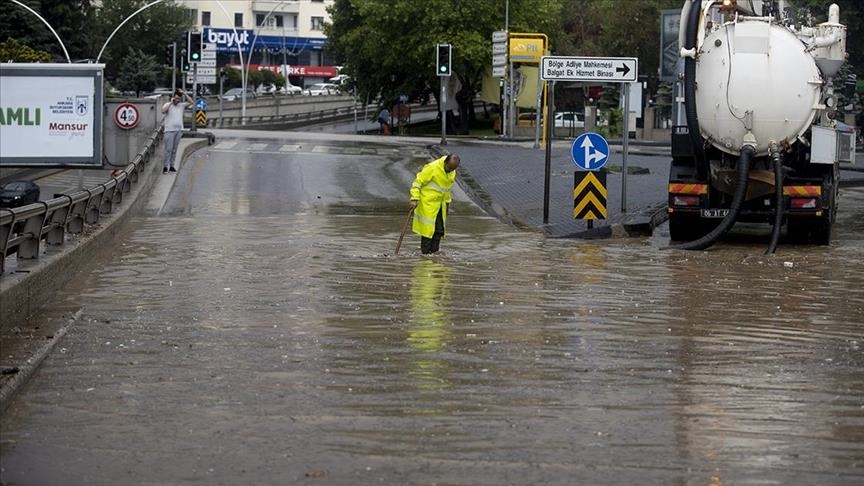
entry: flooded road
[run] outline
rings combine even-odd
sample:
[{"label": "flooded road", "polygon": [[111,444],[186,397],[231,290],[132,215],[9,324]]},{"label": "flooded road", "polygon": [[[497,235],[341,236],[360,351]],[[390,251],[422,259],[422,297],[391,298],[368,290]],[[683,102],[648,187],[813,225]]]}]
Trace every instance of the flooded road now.
[{"label": "flooded road", "polygon": [[2,419],[2,484],[489,484],[855,484],[864,481],[864,193],[844,193],[842,221],[832,247],[782,246],[774,257],[764,257],[765,238],[732,237],[709,252],[663,251],[668,235],[594,242],[547,238],[499,224],[458,194],[442,256],[421,257],[417,236],[407,236],[399,257],[391,255],[406,214],[408,186],[422,163],[423,150],[264,143],[250,155],[248,140],[204,150],[184,167],[166,208],[137,219],[115,250],[59,296],[61,303],[40,317],[45,323],[82,308],[82,315]]}]

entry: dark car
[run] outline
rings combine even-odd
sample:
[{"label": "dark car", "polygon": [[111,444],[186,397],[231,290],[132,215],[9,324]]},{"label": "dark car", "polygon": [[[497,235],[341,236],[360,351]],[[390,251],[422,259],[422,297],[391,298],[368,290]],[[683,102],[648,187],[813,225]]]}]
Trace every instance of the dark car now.
[{"label": "dark car", "polygon": [[9,208],[17,207],[27,205],[39,201],[40,194],[40,190],[39,186],[32,182],[28,181],[13,181],[0,186],[0,207]]}]

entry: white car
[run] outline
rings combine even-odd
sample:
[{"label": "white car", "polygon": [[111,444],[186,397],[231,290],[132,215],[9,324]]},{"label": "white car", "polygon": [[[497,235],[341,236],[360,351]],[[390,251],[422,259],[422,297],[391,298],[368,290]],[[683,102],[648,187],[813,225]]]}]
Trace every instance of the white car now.
[{"label": "white car", "polygon": [[[222,99],[226,101],[230,101],[239,100],[242,98],[243,90],[240,88],[232,88],[227,91],[222,95]],[[252,88],[246,87],[246,99],[252,99],[256,98],[255,92]]]},{"label": "white car", "polygon": [[278,86],[278,87],[273,84],[262,84],[256,89],[256,94],[261,95],[296,95],[302,93],[302,88],[292,85],[282,86]]},{"label": "white car", "polygon": [[584,120],[584,113],[576,112],[560,112],[555,114],[555,128],[584,128],[585,125]]},{"label": "white car", "polygon": [[304,94],[312,96],[325,95],[331,95],[339,93],[339,88],[337,85],[330,83],[316,83],[307,87],[303,92]]}]

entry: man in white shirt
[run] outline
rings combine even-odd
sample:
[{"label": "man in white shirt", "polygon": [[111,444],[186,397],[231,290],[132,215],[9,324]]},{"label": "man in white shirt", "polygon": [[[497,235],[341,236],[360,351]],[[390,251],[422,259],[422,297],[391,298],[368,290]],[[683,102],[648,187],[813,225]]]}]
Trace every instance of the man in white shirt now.
[{"label": "man in white shirt", "polygon": [[[176,172],[174,165],[174,161],[179,143],[182,137],[183,125],[183,117],[185,108],[192,105],[193,101],[191,97],[181,89],[177,89],[168,102],[164,104],[161,110],[164,115],[164,146],[165,156],[163,166],[163,175],[169,172]],[[182,102],[183,96],[189,102]]]}]

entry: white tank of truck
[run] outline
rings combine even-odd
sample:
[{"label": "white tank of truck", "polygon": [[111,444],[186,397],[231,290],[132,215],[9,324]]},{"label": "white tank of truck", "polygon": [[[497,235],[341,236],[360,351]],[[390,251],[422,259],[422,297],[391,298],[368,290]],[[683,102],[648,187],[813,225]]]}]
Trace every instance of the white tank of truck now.
[{"label": "white tank of truck", "polygon": [[[780,24],[772,17],[733,15],[728,21],[709,23],[700,47],[696,72],[696,101],[701,134],[706,140],[723,152],[738,156],[745,143],[755,147],[756,155],[767,155],[770,145],[789,146],[810,129],[820,111],[825,109],[824,96],[824,79],[834,76],[845,57],[845,27],[838,23],[840,9],[834,4],[829,8],[829,20],[815,28],[803,28],[797,31],[786,25]],[[744,142],[749,131],[755,139]]]}]

